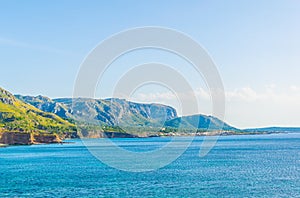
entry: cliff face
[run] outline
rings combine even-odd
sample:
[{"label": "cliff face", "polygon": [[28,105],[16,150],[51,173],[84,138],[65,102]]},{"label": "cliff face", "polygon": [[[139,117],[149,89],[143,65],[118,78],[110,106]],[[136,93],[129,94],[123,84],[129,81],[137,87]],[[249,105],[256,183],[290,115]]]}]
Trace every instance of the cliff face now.
[{"label": "cliff face", "polygon": [[27,145],[32,144],[34,143],[33,139],[33,135],[29,133],[11,132],[5,132],[1,134],[0,135],[0,143],[4,144],[13,145]]},{"label": "cliff face", "polygon": [[14,145],[28,145],[42,143],[59,143],[62,141],[61,140],[57,135],[53,134],[41,134],[43,135],[37,134],[28,133],[14,132],[2,132],[4,133],[0,133],[0,142],[1,144]]},{"label": "cliff face", "polygon": [[44,135],[34,135],[34,143],[49,143],[47,144],[52,143],[61,143],[62,141],[57,135],[53,134],[46,134],[48,135],[42,134]]},{"label": "cliff face", "polygon": [[[0,144],[13,145],[28,145],[44,143],[46,144],[55,143],[61,143],[62,141],[60,137],[58,135],[54,134],[35,134],[31,133],[13,132],[0,132]],[[86,137],[93,138],[133,138],[138,136],[136,136],[131,134],[119,132],[100,132],[95,130],[93,134],[88,134],[91,135]]]}]

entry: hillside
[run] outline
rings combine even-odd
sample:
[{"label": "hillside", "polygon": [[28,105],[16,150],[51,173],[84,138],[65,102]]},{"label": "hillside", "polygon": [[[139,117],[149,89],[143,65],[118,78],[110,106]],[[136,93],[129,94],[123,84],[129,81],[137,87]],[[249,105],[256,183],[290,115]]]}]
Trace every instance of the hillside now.
[{"label": "hillside", "polygon": [[68,108],[64,105],[61,103],[56,102],[53,100],[47,97],[43,96],[40,95],[35,97],[33,96],[29,96],[15,95],[16,98],[34,106],[39,109],[43,111],[53,113],[61,117],[66,119],[71,117],[71,115],[68,111]]},{"label": "hillside", "polygon": [[242,131],[232,126],[231,126],[215,117],[198,114],[198,115],[185,116],[172,119],[166,122],[164,126],[173,128],[192,129],[196,129],[200,130],[205,131],[209,129],[211,130],[215,130],[220,129],[220,125],[224,131]]},{"label": "hillside", "polygon": [[38,109],[33,106],[21,101],[16,98],[10,93],[4,89],[0,88],[0,129],[1,134],[0,135],[6,132],[12,132],[31,133],[36,135],[43,134],[47,135],[52,134],[56,134],[60,137],[76,132],[76,127],[72,124],[58,116],[54,114],[44,112]]}]

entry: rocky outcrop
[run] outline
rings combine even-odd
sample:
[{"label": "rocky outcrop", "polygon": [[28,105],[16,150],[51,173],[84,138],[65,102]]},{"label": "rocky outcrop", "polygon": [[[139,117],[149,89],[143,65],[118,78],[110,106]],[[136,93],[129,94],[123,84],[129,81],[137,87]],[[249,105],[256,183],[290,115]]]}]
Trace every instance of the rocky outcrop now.
[{"label": "rocky outcrop", "polygon": [[42,134],[44,135],[34,135],[34,143],[60,143],[63,141],[59,138],[60,137],[54,134],[46,134],[48,135]]},{"label": "rocky outcrop", "polygon": [[61,143],[62,141],[57,135],[53,134],[35,134],[31,133],[13,132],[4,132],[0,134],[0,144],[15,145],[27,145],[43,143]]},{"label": "rocky outcrop", "polygon": [[6,104],[12,105],[15,101],[15,99],[13,95],[9,92],[1,88],[0,89],[0,102]]},{"label": "rocky outcrop", "polygon": [[32,134],[28,133],[14,132],[5,132],[0,135],[0,143],[10,145],[29,145],[34,143],[34,139]]}]

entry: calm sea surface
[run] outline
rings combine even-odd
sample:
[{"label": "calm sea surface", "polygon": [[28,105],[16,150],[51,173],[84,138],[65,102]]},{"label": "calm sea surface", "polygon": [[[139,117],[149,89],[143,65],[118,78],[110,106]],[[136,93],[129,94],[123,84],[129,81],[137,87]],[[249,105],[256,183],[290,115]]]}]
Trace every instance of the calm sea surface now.
[{"label": "calm sea surface", "polygon": [[[300,197],[300,134],[275,134],[271,135],[235,136],[220,137],[217,144],[209,154],[203,158],[199,158],[199,148],[204,138],[198,136],[184,154],[171,164],[156,171],[140,173],[125,172],[111,168],[94,158],[84,146],[80,140],[70,140],[71,144],[53,145],[16,146],[14,147],[0,148],[0,197]],[[165,145],[171,138],[149,138],[147,139],[113,139],[125,149],[139,151],[152,150]]]}]

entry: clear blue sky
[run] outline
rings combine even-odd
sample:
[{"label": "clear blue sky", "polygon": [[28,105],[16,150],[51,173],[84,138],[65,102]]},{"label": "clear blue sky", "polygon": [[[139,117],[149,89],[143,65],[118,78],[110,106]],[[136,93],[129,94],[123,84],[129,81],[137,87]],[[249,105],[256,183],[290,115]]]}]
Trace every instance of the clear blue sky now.
[{"label": "clear blue sky", "polygon": [[[287,126],[300,126],[300,95],[300,36],[300,1],[294,0],[258,0],[180,1],[142,1],[138,0],[118,1],[66,1],[62,0],[44,1],[31,1],[1,0],[0,5],[0,63],[1,71],[0,86],[14,93],[33,95],[41,94],[51,97],[64,97],[71,96],[75,79],[81,62],[91,49],[110,35],[129,28],[144,26],[162,26],[172,28],[184,32],[192,37],[206,48],[216,63],[221,74],[228,97],[226,121],[238,127],[252,127],[276,125]],[[106,97],[110,95],[105,92],[98,97]],[[205,114],[210,110],[203,110]]]}]

